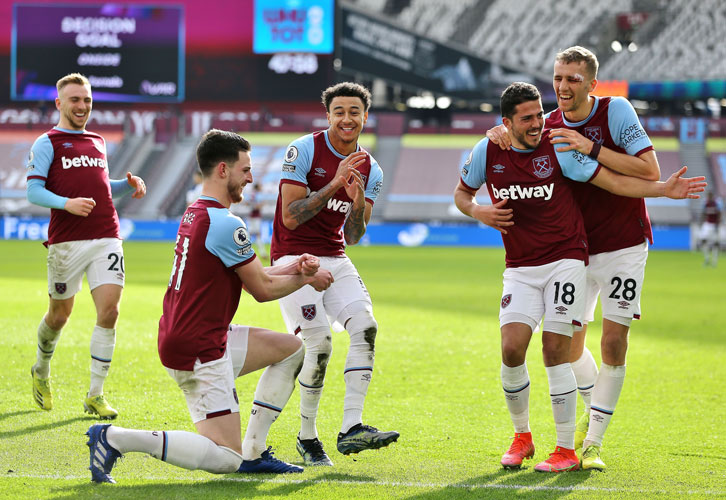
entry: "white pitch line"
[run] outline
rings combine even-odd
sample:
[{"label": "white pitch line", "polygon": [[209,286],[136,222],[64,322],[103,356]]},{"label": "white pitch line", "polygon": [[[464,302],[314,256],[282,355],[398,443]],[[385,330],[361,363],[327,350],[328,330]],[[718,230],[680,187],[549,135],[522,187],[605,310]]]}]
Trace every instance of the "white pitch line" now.
[{"label": "white pitch line", "polygon": [[[312,485],[319,484],[336,484],[343,485],[426,488],[442,489],[447,488],[470,489],[515,490],[569,492],[594,492],[656,494],[683,495],[706,495],[721,496],[726,495],[726,490],[680,490],[676,491],[659,489],[635,489],[608,487],[596,487],[576,485],[566,486],[483,483],[438,483],[387,481],[363,481],[328,479],[294,479],[276,478],[270,479],[242,477],[211,476],[207,478],[193,478],[186,476],[174,476],[168,477],[146,476],[144,477],[132,477],[133,480],[162,481],[213,482],[273,483],[278,484]],[[10,473],[5,475],[3,479],[21,478],[30,479],[90,480],[90,475],[76,476],[18,474]],[[118,485],[123,487],[123,475],[114,478],[122,482]]]}]

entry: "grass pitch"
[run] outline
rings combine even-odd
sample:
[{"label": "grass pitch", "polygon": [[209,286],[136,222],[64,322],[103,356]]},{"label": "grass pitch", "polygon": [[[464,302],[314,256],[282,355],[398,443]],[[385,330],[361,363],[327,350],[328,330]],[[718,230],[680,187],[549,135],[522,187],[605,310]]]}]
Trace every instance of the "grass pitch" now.
[{"label": "grass pitch", "polygon": [[[726,498],[726,454],[723,447],[726,368],[726,258],[718,269],[703,268],[699,253],[651,251],[642,302],[644,319],[633,324],[625,387],[604,443],[603,457],[608,472],[584,471],[555,475],[534,473],[532,466],[553,450],[555,436],[538,334],[534,335],[527,362],[532,380],[531,420],[537,453],[526,470],[505,472],[498,463],[513,434],[499,382],[499,337],[497,317],[503,267],[502,249],[370,247],[349,250],[371,293],[379,326],[376,366],[364,413],[364,422],[401,433],[399,442],[381,450],[345,457],[334,451],[341,418],[344,387],[342,373],[348,335],[334,335],[334,351],[322,400],[318,428],[335,468],[307,468],[303,474],[283,476],[216,475],[182,470],[141,454],[129,454],[113,469],[117,485],[91,484],[84,431],[96,421],[83,413],[82,403],[89,379],[89,340],[95,317],[87,286],[78,294],[74,312],[61,337],[52,366],[55,409],[49,413],[38,409],[32,400],[29,370],[35,358],[37,324],[47,308],[44,247],[38,242],[0,241],[0,367],[0,498],[171,498],[175,499],[288,498],[401,498],[423,500],[462,498]],[[105,393],[121,414],[115,423],[131,428],[194,431],[181,393],[159,362],[156,350],[156,329],[172,259],[172,243],[125,243],[127,284],[122,303],[114,360]],[[273,427],[268,441],[281,459],[301,463],[294,446],[298,423],[298,391]],[[258,304],[248,295],[243,296],[236,322],[284,329],[277,303]],[[244,426],[259,373],[237,379]],[[588,345],[599,361],[599,322],[590,331]]]}]

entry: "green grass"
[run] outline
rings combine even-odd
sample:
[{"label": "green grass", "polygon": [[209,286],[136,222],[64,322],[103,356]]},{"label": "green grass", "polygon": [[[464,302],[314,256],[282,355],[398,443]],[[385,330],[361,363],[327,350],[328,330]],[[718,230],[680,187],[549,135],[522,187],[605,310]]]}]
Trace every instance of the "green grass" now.
[{"label": "green grass", "polygon": [[[219,476],[182,470],[141,454],[129,454],[113,469],[118,485],[91,485],[84,431],[95,421],[82,413],[82,401],[88,382],[88,347],[94,315],[87,287],[77,296],[75,311],[60,340],[53,363],[56,408],[48,413],[35,408],[30,391],[29,369],[35,358],[35,329],[46,308],[45,249],[37,242],[0,241],[0,347],[0,494],[0,498],[172,498],[176,499],[287,498],[399,498],[422,500],[461,498],[713,498],[726,496],[724,433],[726,334],[726,260],[719,269],[703,269],[698,253],[651,251],[642,303],[644,319],[635,323],[631,337],[626,384],[606,438],[603,457],[610,469],[605,473],[583,471],[558,475],[538,474],[529,469],[513,472],[501,470],[498,460],[512,438],[512,428],[501,391],[498,322],[503,257],[501,249],[370,247],[349,250],[371,293],[379,326],[375,375],[367,399],[364,420],[383,429],[401,431],[401,440],[388,448],[347,458],[333,451],[339,429],[344,388],[342,371],[348,336],[334,335],[334,350],[321,406],[318,430],[336,466],[284,477]],[[128,280],[122,304],[114,362],[106,386],[107,397],[121,413],[116,423],[131,428],[193,430],[182,394],[161,366],[156,351],[156,329],[171,262],[172,243],[126,243],[125,248]],[[537,452],[534,460],[543,460],[554,446],[554,429],[538,335],[534,335],[528,361],[532,381],[531,419]],[[280,458],[300,463],[293,444],[298,424],[298,391],[273,427],[268,440]],[[235,321],[278,329],[284,328],[277,304],[258,304],[244,295]],[[259,373],[237,380],[244,423]],[[598,360],[599,323],[590,330],[588,344]]]}]

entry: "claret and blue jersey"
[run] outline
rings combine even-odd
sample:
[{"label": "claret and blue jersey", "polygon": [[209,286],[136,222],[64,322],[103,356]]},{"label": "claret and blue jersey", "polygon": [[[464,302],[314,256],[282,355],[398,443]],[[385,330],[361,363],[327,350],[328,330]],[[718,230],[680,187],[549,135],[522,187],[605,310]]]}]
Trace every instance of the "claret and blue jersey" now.
[{"label": "claret and blue jersey", "polygon": [[[575,191],[575,197],[584,217],[591,255],[623,249],[640,244],[646,239],[653,243],[651,225],[644,200],[616,195],[592,185],[580,185]],[[652,150],[653,146],[631,104],[623,97],[594,97],[595,101],[591,113],[581,122],[569,122],[558,108],[545,116],[545,124],[546,128],[569,128],[577,131],[594,142],[617,152],[637,156]]]},{"label": "claret and blue jersey", "polygon": [[474,192],[486,183],[493,203],[508,199],[504,208],[513,208],[513,224],[502,237],[505,246],[507,267],[538,266],[566,258],[571,258],[587,261],[587,245],[582,217],[574,201],[572,180],[584,183],[595,177],[600,167],[597,162],[575,151],[558,152],[551,143],[546,130],[538,148],[526,150],[519,149],[503,150],[498,146],[489,144],[489,139],[483,139],[473,149],[460,171],[462,183]]},{"label": "claret and blue jersey", "polygon": [[[327,130],[306,135],[292,142],[287,149],[285,155],[275,216],[271,249],[272,258],[277,259],[285,255],[298,255],[308,251],[320,256],[337,256],[345,254],[345,244],[342,228],[352,204],[344,188],[339,189],[323,209],[311,219],[292,230],[286,228],[282,222],[282,186],[287,183],[305,187],[309,194],[317,192],[333,180],[340,162],[346,157],[336,151],[329,141]],[[375,159],[369,154],[364,164],[358,168],[365,182],[365,199],[367,203],[374,204],[382,187],[383,173]],[[363,149],[358,145],[357,150]]]}]

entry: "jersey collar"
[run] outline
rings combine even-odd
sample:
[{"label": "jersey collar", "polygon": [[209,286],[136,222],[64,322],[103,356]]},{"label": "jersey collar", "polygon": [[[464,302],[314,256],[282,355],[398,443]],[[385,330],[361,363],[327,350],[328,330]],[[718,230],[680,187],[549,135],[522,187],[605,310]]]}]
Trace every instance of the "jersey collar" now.
[{"label": "jersey collar", "polygon": [[596,96],[593,96],[595,100],[593,107],[589,115],[584,119],[578,122],[571,122],[567,120],[564,113],[562,113],[563,122],[567,127],[574,128],[581,126],[588,122],[594,115],[598,108],[600,98]]},{"label": "jersey collar", "polygon": [[85,129],[83,130],[74,130],[62,128],[58,126],[57,126],[52,127],[56,130],[61,131],[66,133],[79,134],[85,133]]},{"label": "jersey collar", "polygon": [[[338,152],[332,145],[329,140],[328,134],[328,130],[327,129],[323,131],[326,144],[330,151],[335,155],[341,159],[345,159],[346,157]],[[360,150],[360,146],[357,142],[356,145],[356,152]]]}]

